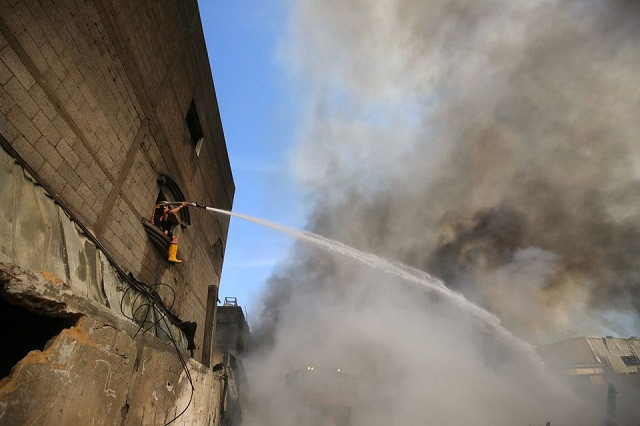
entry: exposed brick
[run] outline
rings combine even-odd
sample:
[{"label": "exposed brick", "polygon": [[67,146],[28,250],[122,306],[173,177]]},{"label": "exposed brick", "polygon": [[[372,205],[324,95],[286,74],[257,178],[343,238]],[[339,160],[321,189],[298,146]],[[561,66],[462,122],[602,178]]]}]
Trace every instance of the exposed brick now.
[{"label": "exposed brick", "polygon": [[29,89],[35,82],[33,77],[22,63],[16,54],[11,47],[7,45],[0,52],[0,58],[11,71],[19,81],[25,89]]},{"label": "exposed brick", "polygon": [[32,122],[18,106],[14,106],[9,112],[7,116],[9,120],[19,131],[26,138],[28,142],[35,145],[35,144],[41,136],[41,134]]},{"label": "exposed brick", "polygon": [[54,146],[49,143],[46,139],[42,138],[35,144],[35,149],[45,158],[46,162],[56,169],[61,166],[63,159],[61,155],[56,151]]},{"label": "exposed brick", "polygon": [[4,88],[7,92],[26,114],[29,118],[33,118],[40,109],[36,102],[31,97],[27,91],[18,80],[17,78],[11,78],[4,86]]}]

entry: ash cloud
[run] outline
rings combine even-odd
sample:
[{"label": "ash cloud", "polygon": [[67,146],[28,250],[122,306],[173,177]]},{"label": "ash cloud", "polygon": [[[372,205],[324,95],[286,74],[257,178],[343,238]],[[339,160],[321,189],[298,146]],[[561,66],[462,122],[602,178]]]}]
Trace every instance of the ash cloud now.
[{"label": "ash cloud", "polygon": [[[436,0],[428,1],[293,1],[287,37],[280,52],[307,95],[306,116],[292,160],[293,171],[315,204],[308,227],[318,233],[390,259],[399,260],[442,278],[448,286],[494,314],[509,331],[535,345],[583,335],[636,335],[640,327],[640,171],[640,48],[640,11],[636,2],[609,0]],[[381,382],[364,393],[371,424],[483,424],[544,424],[546,416],[570,424],[588,424],[570,417],[586,411],[536,369],[535,356],[514,349],[442,301],[423,295],[391,278],[373,274],[349,262],[300,246],[269,282],[257,331],[264,346],[249,366],[260,378],[253,403],[259,418],[280,419],[270,424],[295,424],[279,417],[288,397],[277,391],[279,378],[302,359],[332,367],[345,361],[360,377],[374,375]],[[282,395],[268,404],[259,394]],[[406,422],[388,422],[398,415]]]}]

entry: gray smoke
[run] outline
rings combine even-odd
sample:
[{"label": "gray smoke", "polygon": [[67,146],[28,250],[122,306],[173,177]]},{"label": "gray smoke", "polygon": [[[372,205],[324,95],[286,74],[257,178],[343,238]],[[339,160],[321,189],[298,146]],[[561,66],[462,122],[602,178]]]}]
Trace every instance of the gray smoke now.
[{"label": "gray smoke", "polygon": [[[310,224],[316,230],[350,244],[411,264],[434,274],[497,314],[514,332],[537,343],[579,334],[631,334],[639,328],[640,292],[634,291],[640,279],[640,88],[638,73],[640,62],[640,10],[636,1],[509,1],[467,1],[317,2],[297,4],[292,21],[292,59],[311,91],[308,122],[294,159],[295,170],[317,197],[318,212]],[[552,261],[532,258],[537,267],[520,269],[529,250],[543,250]],[[607,313],[624,313],[621,323]],[[528,307],[523,317],[520,305]]]},{"label": "gray smoke", "polygon": [[[282,54],[308,97],[307,112],[292,161],[295,173],[317,206],[308,224],[314,232],[425,270],[494,314],[516,335],[536,345],[583,335],[636,335],[640,327],[640,124],[640,11],[637,2],[617,0],[461,0],[399,1],[294,1]],[[572,405],[542,375],[520,373],[518,368],[532,361],[527,356],[505,357],[512,350],[483,334],[482,326],[466,324],[464,313],[452,313],[440,303],[388,278],[368,272],[354,264],[300,246],[267,287],[258,334],[264,343],[255,374],[262,372],[265,389],[273,389],[278,378],[305,362],[359,366],[357,377],[373,375],[383,383],[372,387],[364,401],[378,420],[362,424],[423,424],[428,414],[439,424],[493,424],[540,423],[548,412],[569,419]],[[256,398],[254,404],[273,414],[283,411]],[[406,422],[385,422],[387,415],[406,416]],[[497,404],[489,414],[482,409]],[[462,403],[469,409],[455,410]]]}]

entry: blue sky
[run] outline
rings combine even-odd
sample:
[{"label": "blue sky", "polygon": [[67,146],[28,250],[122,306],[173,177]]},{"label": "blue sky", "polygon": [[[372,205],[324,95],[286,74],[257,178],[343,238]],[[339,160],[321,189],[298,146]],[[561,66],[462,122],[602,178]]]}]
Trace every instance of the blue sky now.
[{"label": "blue sky", "polygon": [[[296,127],[296,114],[300,100],[291,80],[276,56],[278,43],[282,36],[286,19],[285,2],[199,0],[200,11],[219,107],[236,188],[233,211],[260,217],[292,226],[303,227],[305,215],[289,171],[288,153],[293,143]],[[248,308],[249,316],[256,307],[255,301],[275,265],[286,256],[292,243],[291,239],[274,231],[232,217],[228,237],[220,291],[220,300],[227,296],[237,297],[239,304]]]}]

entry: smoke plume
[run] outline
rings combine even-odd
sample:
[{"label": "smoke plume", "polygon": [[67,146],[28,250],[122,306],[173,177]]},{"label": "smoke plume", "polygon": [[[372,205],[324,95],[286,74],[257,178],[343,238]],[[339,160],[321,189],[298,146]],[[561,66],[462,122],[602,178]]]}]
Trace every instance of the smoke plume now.
[{"label": "smoke plume", "polygon": [[[319,1],[293,1],[287,36],[280,50],[308,99],[297,147],[292,156],[293,171],[316,206],[308,224],[314,232],[429,272],[495,315],[509,331],[535,345],[578,336],[612,334],[630,336],[640,329],[640,115],[640,9],[636,2],[619,0],[543,0]],[[310,248],[298,247],[290,260],[273,276],[265,293],[258,337],[263,341],[258,364],[248,364],[261,378],[255,392],[273,388],[288,370],[308,361],[329,370],[347,364],[362,381],[374,383],[360,397],[370,416],[364,424],[541,424],[548,414],[577,425],[570,408],[580,407],[536,370],[534,357],[515,352],[511,344],[497,341],[461,313],[401,283]],[[280,417],[285,396],[266,405],[258,396],[254,403],[261,417],[277,424],[296,423]]]}]

